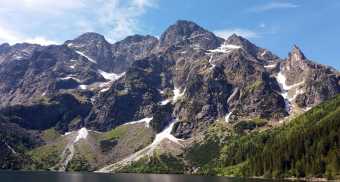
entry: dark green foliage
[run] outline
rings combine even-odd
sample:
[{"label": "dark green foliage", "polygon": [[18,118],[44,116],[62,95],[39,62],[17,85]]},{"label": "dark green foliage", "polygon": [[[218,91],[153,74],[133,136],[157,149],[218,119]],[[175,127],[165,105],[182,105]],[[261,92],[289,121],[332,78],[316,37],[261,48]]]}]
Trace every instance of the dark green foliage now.
[{"label": "dark green foliage", "polygon": [[83,158],[85,157],[79,156],[76,157],[70,161],[70,162],[67,166],[66,171],[91,171],[91,167],[89,163]]},{"label": "dark green foliage", "polygon": [[[262,132],[255,132],[248,135],[242,135],[230,137],[225,141],[219,143],[215,141],[209,141],[209,147],[206,143],[194,145],[192,149],[188,151],[187,158],[197,164],[204,165],[198,173],[205,174],[234,175],[249,176],[284,177],[296,176],[297,177],[319,177],[336,178],[340,173],[340,96],[335,98],[320,105],[291,121],[288,125],[275,129]],[[203,151],[204,148],[212,152],[196,152],[198,148]],[[238,128],[248,127],[248,125],[240,124]],[[195,162],[200,161],[201,163]]]},{"label": "dark green foliage", "polygon": [[252,130],[256,128],[257,126],[255,122],[245,121],[241,121],[237,123],[234,127],[234,128],[237,133],[241,133],[245,131],[246,130]]},{"label": "dark green foliage", "polygon": [[212,139],[210,139],[201,144],[196,143],[191,147],[190,152],[187,153],[186,158],[190,161],[191,161],[194,166],[198,166],[203,167],[212,160],[218,155],[219,147],[220,147],[218,143],[214,140]]}]

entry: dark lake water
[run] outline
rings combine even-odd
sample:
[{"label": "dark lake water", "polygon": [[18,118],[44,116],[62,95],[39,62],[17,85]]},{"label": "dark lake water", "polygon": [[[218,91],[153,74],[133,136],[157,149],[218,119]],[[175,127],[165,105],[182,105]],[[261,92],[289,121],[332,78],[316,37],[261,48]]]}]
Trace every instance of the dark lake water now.
[{"label": "dark lake water", "polygon": [[274,182],[271,180],[241,179],[235,178],[218,177],[214,177],[204,176],[206,177],[198,176],[174,175],[145,174],[117,174],[109,175],[111,174],[88,173],[65,173],[43,172],[16,172],[0,171],[0,182],[267,182]]}]

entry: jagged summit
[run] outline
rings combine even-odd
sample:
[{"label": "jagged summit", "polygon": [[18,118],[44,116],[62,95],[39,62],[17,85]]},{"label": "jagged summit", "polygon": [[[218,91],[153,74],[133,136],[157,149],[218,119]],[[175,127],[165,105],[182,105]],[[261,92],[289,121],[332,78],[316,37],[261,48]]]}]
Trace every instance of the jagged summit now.
[{"label": "jagged summit", "polygon": [[304,54],[301,50],[297,45],[293,45],[293,47],[290,53],[289,52],[289,56],[288,59],[292,61],[298,61],[305,60],[306,58]]},{"label": "jagged summit", "polygon": [[247,39],[234,33],[225,40],[226,45],[227,44],[236,45],[242,47],[243,49],[244,50],[249,53],[254,57],[264,61],[267,60],[274,60],[278,59],[278,56],[275,55],[269,51],[265,49],[261,48],[257,46],[253,43]]},{"label": "jagged summit", "polygon": [[100,39],[102,40],[106,38],[102,35],[98,33],[94,32],[87,32],[77,37],[76,39]]},{"label": "jagged summit", "polygon": [[[107,42],[102,35],[90,32],[81,35],[73,40],[66,41],[63,45],[44,46],[25,44],[10,46],[5,44],[0,47],[0,131],[11,131],[10,135],[0,138],[0,162],[9,159],[4,153],[14,158],[21,154],[21,144],[13,142],[13,138],[35,134],[31,139],[38,144],[28,148],[23,154],[41,152],[40,146],[53,153],[37,158],[37,166],[44,166],[44,169],[55,169],[62,163],[62,170],[74,169],[67,166],[68,162],[74,166],[78,165],[77,161],[82,160],[89,166],[88,170],[93,171],[108,164],[123,161],[133,161],[145,156],[140,154],[152,155],[151,151],[161,152],[166,151],[179,157],[183,156],[181,150],[189,151],[186,147],[201,136],[216,131],[225,139],[229,140],[230,132],[236,132],[242,134],[271,128],[289,115],[293,117],[295,112],[300,113],[335,95],[340,93],[340,79],[338,72],[318,65],[306,59],[300,49],[296,45],[289,56],[292,61],[283,61],[266,49],[258,47],[244,37],[234,34],[225,40],[216,36],[211,32],[190,21],[179,20],[165,31],[159,40],[153,36],[133,35],[113,44]],[[17,132],[8,126],[12,126],[24,132]],[[51,133],[57,137],[48,137]],[[223,125],[223,130],[216,129]],[[58,160],[51,161],[52,157]]]},{"label": "jagged summit", "polygon": [[81,44],[98,43],[108,43],[104,36],[100,34],[93,32],[88,32],[86,33],[85,33],[72,40],[69,40],[64,43],[67,44],[71,44],[69,43],[76,44]]},{"label": "jagged summit", "polygon": [[211,32],[205,29],[193,22],[184,20],[178,20],[176,23],[168,27],[162,35],[161,34],[160,41],[160,47],[165,48],[169,47],[176,44],[180,43],[184,41],[189,41],[190,43],[200,47],[204,49],[209,49],[218,47],[222,41],[221,39],[217,37]]},{"label": "jagged summit", "polygon": [[150,35],[142,35],[136,34],[134,35],[128,36],[122,40],[115,43],[115,44],[124,43],[134,43],[150,40],[154,41],[158,41],[159,40],[155,37]]}]

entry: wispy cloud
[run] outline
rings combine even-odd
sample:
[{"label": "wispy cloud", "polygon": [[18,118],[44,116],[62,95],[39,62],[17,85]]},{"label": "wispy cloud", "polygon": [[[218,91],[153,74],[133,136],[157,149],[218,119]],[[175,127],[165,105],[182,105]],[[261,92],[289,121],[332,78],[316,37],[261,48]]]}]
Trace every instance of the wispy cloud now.
[{"label": "wispy cloud", "polygon": [[50,40],[45,37],[40,36],[32,37],[26,37],[23,35],[19,33],[12,30],[7,29],[2,27],[0,27],[0,43],[2,42],[6,42],[11,44],[27,42],[30,43],[44,45],[58,44],[58,42]]},{"label": "wispy cloud", "polygon": [[34,43],[41,43],[45,44],[56,43],[48,39],[53,39],[61,41],[68,38],[72,38],[82,33],[89,31],[95,31],[103,34],[111,41],[116,41],[121,39],[128,35],[143,32],[143,27],[140,18],[151,8],[156,8],[159,0],[71,0],[58,0],[58,3],[54,0],[1,0],[0,15],[0,43],[7,42],[13,43],[27,41]]},{"label": "wispy cloud", "polygon": [[270,2],[270,3],[259,5],[254,7],[247,10],[249,12],[261,12],[273,10],[280,9],[281,9],[298,8],[299,6],[299,5],[289,2]]},{"label": "wispy cloud", "polygon": [[233,28],[231,29],[223,29],[214,31],[214,34],[225,39],[226,39],[230,36],[235,33],[236,34],[243,37],[248,38],[256,38],[260,37],[258,33],[254,31],[246,29],[237,28]]},{"label": "wispy cloud", "polygon": [[107,26],[111,28],[111,30],[107,32],[108,38],[112,41],[116,41],[122,38],[127,36],[141,31],[141,25],[139,21],[139,17],[143,15],[146,12],[147,8],[153,8],[157,6],[157,0],[132,0],[128,1],[112,0],[105,0],[105,6],[101,7],[98,12],[99,21],[103,26]]}]

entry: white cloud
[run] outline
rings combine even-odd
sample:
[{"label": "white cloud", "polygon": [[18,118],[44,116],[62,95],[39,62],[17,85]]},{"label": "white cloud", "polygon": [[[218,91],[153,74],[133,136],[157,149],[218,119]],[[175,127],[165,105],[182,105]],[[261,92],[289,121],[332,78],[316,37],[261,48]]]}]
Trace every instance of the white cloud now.
[{"label": "white cloud", "polygon": [[225,39],[226,39],[230,36],[235,33],[236,34],[243,37],[248,38],[258,38],[259,36],[257,32],[251,30],[238,28],[234,28],[232,29],[226,29],[218,30],[214,31],[214,35],[215,33],[216,35]]},{"label": "white cloud", "polygon": [[299,5],[289,2],[269,2],[271,3],[264,4],[248,9],[249,12],[261,12],[273,10],[277,9],[281,9],[298,8],[299,6]]},{"label": "white cloud", "polygon": [[57,0],[59,1],[51,0],[1,0],[1,10],[5,10],[8,12],[21,12],[19,13],[26,12],[45,13],[50,14],[57,13],[61,13],[66,10],[78,9],[84,7],[84,4],[82,0]]},{"label": "white cloud", "polygon": [[39,37],[40,36],[36,37],[23,39],[25,40],[22,42],[34,43],[32,44],[48,45],[53,45],[58,44],[58,42],[51,40],[48,39],[44,37]]},{"label": "white cloud", "polygon": [[156,8],[159,0],[57,0],[0,0],[0,42],[7,42],[12,43],[27,41],[38,43],[40,42],[46,44],[55,43],[49,39],[59,40],[59,42],[76,37],[80,34],[90,31],[97,32],[103,34],[111,41],[117,41],[129,35],[137,33],[142,33],[144,29],[143,25],[140,21],[141,16],[145,14],[149,8]]},{"label": "white cloud", "polygon": [[133,6],[137,6],[138,8],[153,7],[157,7],[157,1],[155,0],[133,0],[132,2]]},{"label": "white cloud", "polygon": [[0,43],[2,42],[6,42],[10,44],[21,43],[25,42],[30,43],[44,45],[58,44],[56,41],[52,41],[47,39],[47,38],[39,36],[37,37],[26,37],[17,32],[0,27]]},{"label": "white cloud", "polygon": [[123,38],[127,36],[141,31],[140,27],[141,27],[140,23],[138,18],[145,13],[147,8],[153,7],[157,7],[157,0],[132,0],[128,1],[114,0],[106,0],[105,6],[101,7],[98,12],[99,18],[99,22],[104,26],[111,27],[111,30],[107,33],[109,41],[116,41]]},{"label": "white cloud", "polygon": [[16,33],[9,31],[1,27],[0,28],[0,42],[7,42],[12,44],[13,43],[17,42],[19,38],[17,34],[16,36]]}]

